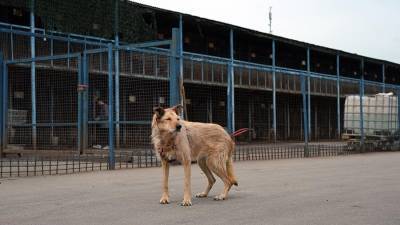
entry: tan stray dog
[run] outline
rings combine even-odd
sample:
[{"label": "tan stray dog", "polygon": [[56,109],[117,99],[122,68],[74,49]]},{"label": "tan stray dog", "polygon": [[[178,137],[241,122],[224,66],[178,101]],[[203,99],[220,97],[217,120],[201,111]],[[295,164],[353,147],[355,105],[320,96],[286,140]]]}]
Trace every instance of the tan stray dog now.
[{"label": "tan stray dog", "polygon": [[220,177],[224,184],[224,188],[221,194],[216,196],[214,200],[225,200],[232,185],[238,185],[235,177],[233,173],[233,165],[232,156],[235,145],[231,137],[220,125],[208,123],[189,122],[180,119],[179,116],[182,106],[179,105],[174,107],[165,109],[158,107],[154,109],[154,113],[152,121],[152,140],[156,154],[160,157],[163,170],[163,192],[160,201],[161,204],[169,204],[168,180],[169,172],[169,160],[175,158],[181,162],[184,168],[184,197],[181,206],[191,206],[191,160],[196,159],[199,166],[206,176],[208,180],[208,184],[204,192],[195,195],[200,198],[207,197],[210,190],[216,181],[213,175],[213,173]]}]

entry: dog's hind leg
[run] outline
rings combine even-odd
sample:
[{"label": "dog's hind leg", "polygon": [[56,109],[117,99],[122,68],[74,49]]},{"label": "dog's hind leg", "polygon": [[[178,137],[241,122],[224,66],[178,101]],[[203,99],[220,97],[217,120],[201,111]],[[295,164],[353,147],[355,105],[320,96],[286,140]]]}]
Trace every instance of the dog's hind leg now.
[{"label": "dog's hind leg", "polygon": [[232,185],[231,181],[229,178],[226,168],[226,162],[222,161],[221,160],[217,158],[209,157],[207,161],[207,163],[212,172],[213,172],[219,177],[220,177],[224,184],[224,188],[221,194],[218,195],[214,197],[214,200],[225,200],[230,189]]},{"label": "dog's hind leg", "polygon": [[202,157],[198,159],[198,164],[199,166],[206,176],[208,180],[208,183],[206,188],[205,191],[200,193],[196,194],[196,197],[200,198],[207,197],[209,192],[213,186],[216,181],[216,180],[207,165],[207,159],[206,157]]}]

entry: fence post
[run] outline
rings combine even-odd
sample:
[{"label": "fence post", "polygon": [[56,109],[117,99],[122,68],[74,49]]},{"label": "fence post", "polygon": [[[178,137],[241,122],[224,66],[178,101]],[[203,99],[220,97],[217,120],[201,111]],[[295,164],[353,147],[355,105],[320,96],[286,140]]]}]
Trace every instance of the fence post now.
[{"label": "fence post", "polygon": [[179,57],[178,61],[179,65],[179,87],[182,88],[183,88],[183,90],[180,90],[181,97],[180,100],[181,105],[184,106],[184,109],[182,113],[182,117],[185,118],[189,118],[187,117],[189,116],[184,114],[188,112],[187,111],[186,107],[184,104],[184,100],[186,97],[185,95],[183,84],[183,41],[183,17],[181,13],[179,16],[179,40],[178,53]]},{"label": "fence post", "polygon": [[273,128],[274,142],[276,142],[277,136],[277,126],[276,119],[277,121],[276,110],[276,67],[275,69],[276,63],[276,58],[275,45],[275,41],[273,38],[272,43],[272,78],[273,100],[272,98],[273,104]]},{"label": "fence post", "polygon": [[386,90],[384,89],[386,89],[385,86],[385,65],[383,62],[382,67],[382,91],[384,94]]},{"label": "fence post", "polygon": [[400,87],[397,87],[396,98],[397,96],[397,123],[398,123],[397,127],[397,131],[400,131]]},{"label": "fence post", "polygon": [[[32,112],[31,118],[32,128],[32,143],[33,149],[37,149],[37,127],[36,114],[37,116],[36,107],[36,70],[35,63],[33,60],[31,63],[31,90]],[[34,10],[35,0],[31,0],[30,13],[30,17],[31,35],[30,39],[31,53],[31,58],[34,59],[35,57],[35,22]]]},{"label": "fence post", "polygon": [[[1,90],[2,95],[1,100],[2,98],[2,118],[0,119],[2,123],[0,124],[2,132],[2,136],[0,136],[0,137],[2,144],[2,148],[1,153],[0,155],[4,155],[3,151],[7,148],[8,138],[8,110],[8,71],[7,66],[8,65],[3,62],[1,63],[2,67],[2,87],[2,92]],[[2,53],[1,55],[0,53],[1,57],[3,57]],[[4,62],[4,57],[3,60]]]},{"label": "fence post", "polygon": [[230,61],[228,65],[227,90],[227,104],[227,127],[229,132],[232,133],[235,131],[235,117],[234,112],[235,114],[235,108],[234,103],[235,105],[234,98],[234,64],[233,66],[234,58],[234,50],[233,45],[234,47],[233,40],[234,42],[233,35],[233,29],[230,29]]},{"label": "fence post", "polygon": [[179,84],[180,72],[178,69],[178,63],[180,40],[179,35],[180,33],[178,28],[172,28],[172,42],[170,48],[171,52],[170,63],[170,80],[169,89],[170,87],[169,96],[169,105],[172,106],[176,105],[180,103],[180,86]]},{"label": "fence post", "polygon": [[86,89],[84,93],[83,92],[83,96],[82,105],[83,103],[82,110],[82,131],[83,135],[82,140],[82,149],[84,150],[88,148],[88,125],[89,105],[89,81],[88,66],[87,55],[85,52],[82,54],[81,61],[82,59],[81,65],[82,69],[83,85],[85,85]]},{"label": "fence post", "polygon": [[361,69],[361,74],[360,85],[359,89],[360,95],[359,101],[360,105],[360,144],[361,150],[363,153],[364,149],[364,143],[365,139],[364,128],[364,123],[363,106],[364,88],[364,60],[362,57],[360,65]]},{"label": "fence post", "polygon": [[85,52],[78,56],[78,82],[79,80],[78,89],[78,147],[80,154],[83,154],[85,149],[87,148],[88,142],[88,85],[87,62],[87,56]]},{"label": "fence post", "polygon": [[305,142],[304,151],[304,157],[308,157],[309,156],[308,147],[308,122],[307,103],[306,84],[306,76],[305,74],[301,74],[301,87],[303,99],[303,120],[304,138],[304,144]]},{"label": "fence post", "polygon": [[119,52],[119,48],[118,50],[119,42],[119,33],[118,35],[119,29],[119,0],[115,0],[114,5],[114,18],[115,40],[115,44],[116,48],[115,53],[115,119],[116,123],[115,128],[116,126],[115,134],[116,132],[116,149],[120,149],[120,73]]},{"label": "fence post", "polygon": [[83,152],[82,138],[83,136],[82,128],[83,120],[83,108],[82,110],[83,104],[82,102],[83,98],[83,93],[84,89],[80,86],[83,84],[82,67],[82,57],[81,55],[77,57],[78,65],[78,83],[77,87],[78,97],[78,121],[77,125],[78,133],[78,141],[77,145],[79,153],[82,154]]},{"label": "fence post", "polygon": [[[308,46],[307,48],[307,89],[307,104],[308,110],[307,108],[308,114],[308,121],[307,119],[308,125],[308,137],[311,142],[311,136],[312,132],[311,125],[311,94],[310,77],[310,50]],[[314,136],[317,140],[317,134],[314,134]],[[315,114],[317,113],[315,110]]]},{"label": "fence post", "polygon": [[114,141],[114,123],[113,125],[114,119],[114,113],[113,92],[114,94],[113,87],[113,48],[111,43],[109,43],[108,46],[108,125],[109,131],[108,135],[109,147],[109,155],[108,153],[109,158],[108,161],[109,165],[109,169],[113,170],[114,168],[115,170],[115,162]]},{"label": "fence post", "polygon": [[3,143],[4,119],[4,111],[3,102],[5,97],[3,91],[3,87],[4,87],[3,83],[3,79],[4,75],[3,72],[3,67],[5,67],[5,65],[3,63],[3,54],[0,50],[0,86],[2,91],[0,91],[0,159],[3,155],[3,151],[4,147]]},{"label": "fence post", "polygon": [[338,53],[337,52],[336,59],[336,68],[337,82],[336,80],[337,88],[337,125],[338,139],[341,139],[341,118],[340,101],[340,57]]}]

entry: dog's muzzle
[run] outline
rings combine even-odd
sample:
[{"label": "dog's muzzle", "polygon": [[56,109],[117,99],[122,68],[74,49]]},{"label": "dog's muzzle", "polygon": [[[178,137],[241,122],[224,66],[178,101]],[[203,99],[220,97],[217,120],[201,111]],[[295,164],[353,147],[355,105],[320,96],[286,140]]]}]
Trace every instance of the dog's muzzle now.
[{"label": "dog's muzzle", "polygon": [[180,132],[179,131],[181,130],[182,126],[181,125],[177,125],[176,127],[176,131]]}]

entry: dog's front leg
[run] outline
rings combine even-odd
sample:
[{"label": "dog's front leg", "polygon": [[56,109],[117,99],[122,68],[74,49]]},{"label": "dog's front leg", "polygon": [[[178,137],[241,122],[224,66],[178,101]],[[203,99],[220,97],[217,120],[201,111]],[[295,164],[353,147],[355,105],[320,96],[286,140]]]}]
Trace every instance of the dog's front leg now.
[{"label": "dog's front leg", "polygon": [[191,189],[191,162],[190,158],[186,158],[182,160],[182,162],[184,169],[184,196],[183,200],[181,204],[183,206],[190,206],[192,205],[191,200],[191,194],[192,196]]},{"label": "dog's front leg", "polygon": [[161,161],[163,172],[163,191],[162,196],[160,200],[160,204],[168,204],[169,202],[169,192],[168,187],[169,169],[169,163],[167,160],[163,159]]}]

